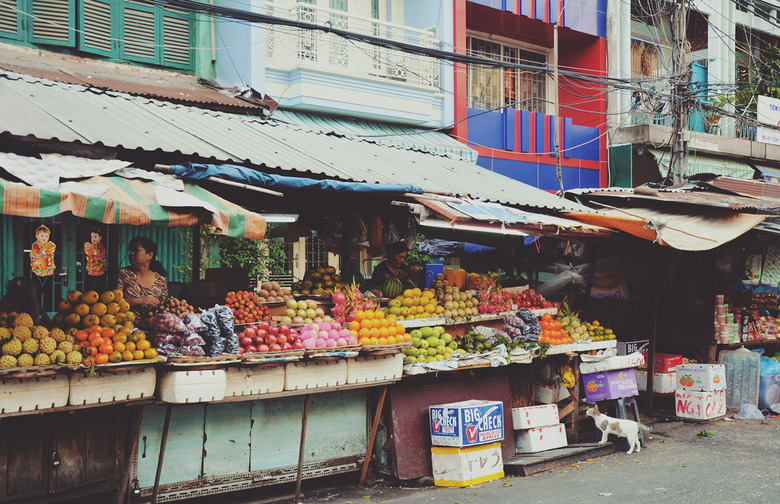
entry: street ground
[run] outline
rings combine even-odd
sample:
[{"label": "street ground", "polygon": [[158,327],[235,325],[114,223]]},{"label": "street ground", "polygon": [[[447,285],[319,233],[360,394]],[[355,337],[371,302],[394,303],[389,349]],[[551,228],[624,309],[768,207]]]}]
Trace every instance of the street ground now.
[{"label": "street ground", "polygon": [[[780,417],[761,421],[720,420],[705,422],[657,421],[643,420],[655,430],[646,434],[646,445],[640,453],[619,452],[598,458],[586,459],[562,468],[524,477],[508,476],[500,480],[468,488],[443,488],[431,486],[400,486],[396,481],[378,479],[373,487],[357,488],[358,474],[303,481],[303,503],[382,503],[405,504],[430,502],[446,504],[463,504],[516,502],[531,503],[653,503],[676,504],[778,502],[780,495]],[[275,489],[262,489],[244,493],[192,500],[189,504],[255,504],[275,502],[293,502],[294,486]]]}]

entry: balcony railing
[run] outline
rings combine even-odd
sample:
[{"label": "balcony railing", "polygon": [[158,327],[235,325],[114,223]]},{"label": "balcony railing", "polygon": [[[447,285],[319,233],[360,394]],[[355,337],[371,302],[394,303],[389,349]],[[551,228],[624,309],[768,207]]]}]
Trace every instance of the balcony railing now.
[{"label": "balcony railing", "polygon": [[[307,30],[270,24],[267,28],[266,54],[268,66],[282,70],[298,67],[312,68],[360,78],[377,78],[427,88],[439,88],[439,61],[433,58],[415,55],[358,41],[347,40],[332,33],[316,30]],[[430,31],[416,29],[375,19],[351,15],[347,12],[319,7],[306,3],[297,3],[290,9],[266,3],[269,15],[320,25],[395,41],[399,41],[427,48],[438,48],[440,43]]]},{"label": "balcony railing", "polygon": [[[727,116],[723,116],[717,119],[704,115],[699,110],[690,110],[688,117],[688,130],[693,131],[698,131],[728,137],[756,140],[756,126],[749,118],[739,119]],[[648,124],[674,127],[674,119],[671,113],[664,110],[657,112],[636,109],[631,112],[631,124],[636,125]]]}]

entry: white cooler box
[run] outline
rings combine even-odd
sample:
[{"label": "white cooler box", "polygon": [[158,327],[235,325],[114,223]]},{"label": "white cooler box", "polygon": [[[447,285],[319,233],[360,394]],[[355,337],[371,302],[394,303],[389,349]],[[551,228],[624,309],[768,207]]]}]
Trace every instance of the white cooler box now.
[{"label": "white cooler box", "polygon": [[435,446],[431,447],[432,471],[435,485],[446,487],[464,487],[504,478],[504,473],[502,451],[500,442],[491,443],[463,448],[457,447],[443,447]]},{"label": "white cooler box", "polygon": [[247,396],[281,392],[284,390],[285,378],[285,365],[276,365],[271,367],[245,366],[228,367],[225,369],[226,377],[226,387],[224,397],[232,397]]},{"label": "white cooler box", "polygon": [[553,425],[560,423],[558,408],[556,404],[549,404],[545,405],[517,408],[512,408],[512,412],[513,426],[515,430],[528,429]]},{"label": "white cooler box", "polygon": [[290,391],[317,388],[332,387],[345,385],[347,377],[347,363],[345,359],[334,360],[311,360],[288,363],[285,367],[286,371],[285,384],[284,390]]},{"label": "white cooler box", "polygon": [[403,372],[403,354],[401,353],[374,356],[368,355],[355,358],[347,359],[347,371],[346,384],[356,384],[392,380],[400,380]]},{"label": "white cooler box", "polygon": [[13,413],[25,411],[32,411],[67,406],[69,391],[69,380],[67,375],[60,373],[55,375],[27,378],[0,378],[0,413]]},{"label": "white cooler box", "polygon": [[226,388],[226,374],[223,369],[215,370],[199,370],[166,372],[162,373],[158,383],[159,399],[164,402],[173,403],[192,403],[218,401],[224,399]]},{"label": "white cooler box", "polygon": [[516,453],[520,454],[525,453],[534,453],[567,446],[567,442],[566,433],[564,425],[560,424],[524,430],[516,430],[515,435]]},{"label": "white cooler box", "polygon": [[153,366],[139,365],[127,365],[108,370],[96,368],[94,375],[90,375],[88,371],[79,371],[72,374],[70,378],[70,385],[69,404],[74,405],[94,404],[153,397],[156,383],[156,372]]}]

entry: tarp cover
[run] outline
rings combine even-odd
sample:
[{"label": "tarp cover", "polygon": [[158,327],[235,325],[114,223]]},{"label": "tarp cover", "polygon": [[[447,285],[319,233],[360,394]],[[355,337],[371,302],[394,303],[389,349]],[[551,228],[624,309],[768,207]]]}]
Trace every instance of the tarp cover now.
[{"label": "tarp cover", "polygon": [[330,179],[321,180],[309,178],[279,175],[264,173],[251,168],[236,165],[226,164],[220,165],[187,163],[182,165],[173,165],[169,168],[174,175],[187,179],[194,180],[200,180],[212,177],[229,180],[254,186],[279,190],[288,189],[312,189],[341,192],[379,192],[397,194],[408,193],[423,194],[422,188],[407,184],[382,184],[358,182],[346,182]]},{"label": "tarp cover", "polygon": [[461,242],[438,239],[429,239],[419,243],[417,248],[420,253],[435,257],[440,257],[459,256],[471,254],[477,254],[497,250],[493,247],[486,246],[465,242]]}]

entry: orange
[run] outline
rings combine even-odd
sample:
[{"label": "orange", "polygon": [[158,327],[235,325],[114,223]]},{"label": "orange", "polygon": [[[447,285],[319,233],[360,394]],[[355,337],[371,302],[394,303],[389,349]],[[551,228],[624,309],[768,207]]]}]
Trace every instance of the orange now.
[{"label": "orange", "polygon": [[153,348],[149,348],[143,352],[145,358],[149,359],[153,359],[157,357],[158,353],[157,349]]},{"label": "orange", "polygon": [[365,328],[370,329],[372,326],[372,320],[367,319],[363,319],[360,323],[361,328]]},{"label": "orange", "polygon": [[115,351],[111,352],[109,356],[109,361],[113,363],[121,362],[122,360],[122,356],[120,352],[115,350]]},{"label": "orange", "polygon": [[392,336],[388,336],[387,340],[388,344],[396,344],[397,342],[396,338]]},{"label": "orange", "polygon": [[384,337],[380,337],[379,339],[378,337],[378,344],[382,345],[386,345],[388,344],[388,340]]},{"label": "orange", "polygon": [[121,355],[123,361],[130,361],[134,360],[134,352],[126,351],[124,351]]},{"label": "orange", "polygon": [[395,325],[389,325],[391,326],[387,327],[388,333],[390,336],[394,336],[397,334],[397,330]]},{"label": "orange", "polygon": [[372,328],[370,331],[370,337],[373,338],[379,338],[381,335],[380,330],[377,328]]},{"label": "orange", "polygon": [[109,355],[101,353],[95,356],[95,360],[96,364],[105,364],[109,362]]},{"label": "orange", "polygon": [[151,343],[147,340],[140,340],[136,345],[137,350],[145,351],[147,349],[151,347]]},{"label": "orange", "polygon": [[133,341],[128,341],[125,345],[126,352],[127,351],[131,351],[131,352],[136,350],[136,343],[132,342]]},{"label": "orange", "polygon": [[146,333],[145,333],[142,331],[135,331],[136,334],[139,341],[148,339],[147,338]]},{"label": "orange", "polygon": [[406,342],[411,342],[413,338],[411,334],[407,333],[403,335],[403,341]]},{"label": "orange", "polygon": [[362,345],[369,345],[370,343],[370,339],[367,337],[361,337],[359,340],[359,344]]},{"label": "orange", "polygon": [[114,345],[113,345],[116,352],[124,352],[126,349],[126,347],[124,343],[120,342],[115,342]]},{"label": "orange", "polygon": [[359,333],[358,331],[350,330],[349,333],[351,337],[359,338]]},{"label": "orange", "polygon": [[376,310],[374,313],[374,318],[382,319],[385,317],[385,313],[384,312],[380,310]]},{"label": "orange", "polygon": [[356,311],[354,319],[355,321],[360,322],[365,318],[365,313],[363,310],[360,310]]},{"label": "orange", "polygon": [[398,334],[405,333],[405,327],[401,324],[397,324],[396,326],[396,330]]},{"label": "orange", "polygon": [[542,316],[542,321],[549,322],[552,320],[552,317],[550,313],[544,313]]},{"label": "orange", "polygon": [[89,335],[87,331],[85,330],[78,330],[75,335],[75,339],[79,340],[80,341],[85,341],[87,340]]},{"label": "orange", "polygon": [[74,311],[77,314],[81,316],[85,316],[89,314],[90,312],[90,306],[84,303],[80,303],[75,306]]},{"label": "orange", "polygon": [[115,342],[116,343],[123,343],[127,342],[128,338],[126,334],[123,332],[117,332],[116,336],[113,338]]},{"label": "orange", "polygon": [[99,346],[99,352],[103,354],[111,354],[114,350],[113,346],[111,343],[107,342]]},{"label": "orange", "polygon": [[380,332],[380,336],[383,338],[387,338],[389,336],[389,332],[387,328],[383,327],[379,329]]},{"label": "orange", "polygon": [[[133,360],[141,360],[145,358],[145,352],[139,350],[135,350],[132,354],[133,356]],[[148,349],[147,352],[151,350],[154,350],[156,357],[156,349]]]},{"label": "orange", "polygon": [[378,344],[378,338],[375,337],[371,337],[370,340],[370,344],[373,345]]},{"label": "orange", "polygon": [[355,321],[351,321],[349,324],[348,328],[351,330],[357,331],[361,328],[360,323],[361,322]]},{"label": "orange", "polygon": [[388,328],[391,324],[391,322],[387,319],[381,319],[380,322],[380,326],[384,328]]},{"label": "orange", "polygon": [[370,336],[370,330],[367,328],[361,328],[361,330],[359,332],[359,336],[362,338],[366,338]]},{"label": "orange", "polygon": [[370,320],[374,319],[374,312],[370,310],[368,310],[364,312],[364,314],[365,318]]},{"label": "orange", "polygon": [[376,319],[376,318],[371,320],[371,327],[374,328],[380,328],[382,325],[382,320],[380,319]]}]

